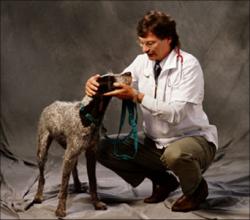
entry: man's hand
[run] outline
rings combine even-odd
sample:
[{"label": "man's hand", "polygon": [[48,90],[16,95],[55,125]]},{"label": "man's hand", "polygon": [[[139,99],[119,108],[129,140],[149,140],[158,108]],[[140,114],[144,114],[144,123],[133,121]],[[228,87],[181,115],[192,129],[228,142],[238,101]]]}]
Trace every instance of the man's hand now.
[{"label": "man's hand", "polygon": [[115,82],[114,85],[117,89],[114,90],[110,92],[105,93],[104,96],[114,96],[120,99],[125,99],[132,100],[134,102],[141,102],[144,95],[145,94],[140,93],[136,90],[130,86],[123,83],[119,83]]},{"label": "man's hand", "polygon": [[97,80],[100,76],[101,75],[97,74],[93,76],[88,79],[85,85],[85,91],[86,95],[90,96],[90,97],[95,95],[98,89],[99,85],[99,82],[98,84]]}]

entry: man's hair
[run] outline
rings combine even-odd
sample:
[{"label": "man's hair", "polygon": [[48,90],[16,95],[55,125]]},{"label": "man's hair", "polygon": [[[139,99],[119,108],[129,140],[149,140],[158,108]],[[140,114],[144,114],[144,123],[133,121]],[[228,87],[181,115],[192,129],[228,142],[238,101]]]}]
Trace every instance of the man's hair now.
[{"label": "man's hair", "polygon": [[162,40],[166,38],[171,38],[172,40],[171,45],[170,45],[173,50],[176,47],[180,47],[179,37],[176,31],[176,22],[168,15],[162,12],[153,10],[148,12],[147,12],[141,20],[139,20],[137,27],[137,34],[139,37],[143,37],[143,38],[147,36],[149,32],[153,33],[157,37]]}]

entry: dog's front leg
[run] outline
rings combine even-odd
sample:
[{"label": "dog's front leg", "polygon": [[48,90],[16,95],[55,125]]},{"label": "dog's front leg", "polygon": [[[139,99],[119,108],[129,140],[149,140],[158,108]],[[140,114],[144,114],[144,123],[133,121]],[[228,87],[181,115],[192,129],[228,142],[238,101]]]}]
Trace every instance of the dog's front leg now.
[{"label": "dog's front leg", "polygon": [[74,157],[74,156],[71,150],[66,150],[63,163],[63,166],[61,186],[58,198],[59,200],[56,212],[55,211],[56,216],[61,217],[65,217],[66,215],[66,206],[67,192],[69,181],[70,175],[77,161],[77,157]]},{"label": "dog's front leg", "polygon": [[90,148],[91,149],[87,149],[85,155],[86,155],[87,171],[89,182],[89,189],[92,201],[94,206],[96,210],[106,210],[107,208],[106,204],[100,201],[99,197],[98,199],[97,191],[96,172],[96,155],[94,150]]},{"label": "dog's front leg", "polygon": [[74,184],[74,188],[75,192],[80,193],[86,192],[87,188],[86,186],[82,186],[82,185],[79,179],[77,167],[77,160],[75,164],[75,165],[72,171],[73,180]]}]

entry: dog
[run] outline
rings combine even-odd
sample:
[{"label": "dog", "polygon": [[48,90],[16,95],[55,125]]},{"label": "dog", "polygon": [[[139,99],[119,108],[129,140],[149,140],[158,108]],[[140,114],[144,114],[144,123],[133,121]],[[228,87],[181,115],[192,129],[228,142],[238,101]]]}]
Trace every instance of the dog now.
[{"label": "dog", "polygon": [[97,79],[100,85],[96,95],[92,97],[85,95],[82,101],[78,102],[66,102],[56,101],[44,108],[41,114],[38,125],[38,137],[37,156],[39,171],[40,172],[37,191],[33,203],[41,203],[43,199],[43,193],[45,181],[44,174],[45,165],[50,144],[54,140],[58,142],[65,150],[63,162],[61,185],[58,198],[59,199],[57,208],[54,214],[58,217],[66,217],[66,206],[67,192],[70,175],[72,172],[75,190],[79,192],[81,191],[81,184],[78,177],[77,165],[78,157],[81,152],[85,150],[87,171],[89,182],[89,190],[94,208],[97,210],[107,210],[107,205],[98,199],[95,168],[96,164],[96,157],[95,153],[100,136],[100,129],[105,112],[112,97],[102,95],[105,93],[115,89],[113,85],[114,82],[121,82],[130,85],[132,80],[130,71],[125,73],[118,74],[108,73]]}]

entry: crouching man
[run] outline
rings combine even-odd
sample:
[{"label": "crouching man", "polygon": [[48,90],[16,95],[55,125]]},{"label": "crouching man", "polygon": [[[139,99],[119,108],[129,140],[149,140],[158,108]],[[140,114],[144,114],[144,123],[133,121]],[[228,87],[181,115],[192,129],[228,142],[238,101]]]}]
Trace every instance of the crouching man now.
[{"label": "crouching man", "polygon": [[[203,110],[202,104],[204,95],[204,82],[202,69],[197,59],[192,55],[180,49],[179,37],[176,31],[176,22],[168,15],[159,11],[149,11],[138,23],[137,30],[138,42],[144,53],[138,56],[124,71],[132,72],[133,82],[132,86],[116,83],[116,90],[105,94],[109,96],[115,96],[121,99],[130,99],[139,104],[143,114],[143,121],[144,141],[140,143],[138,151],[134,159],[130,160],[120,160],[114,156],[112,143],[107,139],[102,142],[98,151],[98,160],[105,166],[111,169],[134,187],[138,186],[146,177],[152,181],[153,188],[151,196],[143,200],[147,203],[157,203],[165,200],[169,194],[180,186],[183,194],[172,206],[172,211],[189,211],[198,209],[200,204],[208,197],[208,186],[202,175],[212,162],[218,147],[217,130],[215,126],[210,124],[206,114]],[[85,89],[87,95],[94,96],[98,87],[97,81],[99,74],[93,76],[87,81]],[[122,149],[130,153],[133,140],[123,143]]]}]

